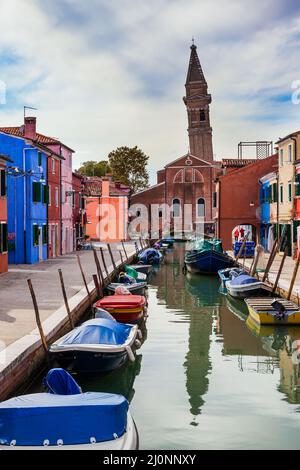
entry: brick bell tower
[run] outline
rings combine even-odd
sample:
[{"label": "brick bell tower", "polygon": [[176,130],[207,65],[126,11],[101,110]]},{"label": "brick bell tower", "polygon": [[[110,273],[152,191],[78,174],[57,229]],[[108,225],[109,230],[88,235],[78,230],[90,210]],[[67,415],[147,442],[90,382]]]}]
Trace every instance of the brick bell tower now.
[{"label": "brick bell tower", "polygon": [[197,52],[197,47],[193,44],[191,47],[190,59],[185,87],[186,87],[186,95],[183,99],[186,106],[188,117],[188,130],[190,149],[191,154],[204,160],[210,162],[214,161],[213,160],[212,129],[210,125],[210,110],[209,106],[211,102],[211,96],[208,92],[208,87],[203,72]]}]

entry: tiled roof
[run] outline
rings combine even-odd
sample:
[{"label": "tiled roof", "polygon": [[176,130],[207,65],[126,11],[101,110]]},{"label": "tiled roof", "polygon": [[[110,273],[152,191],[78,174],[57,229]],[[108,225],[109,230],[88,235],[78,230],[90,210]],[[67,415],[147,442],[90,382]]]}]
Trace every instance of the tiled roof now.
[{"label": "tiled roof", "polygon": [[[102,179],[99,177],[95,177],[91,179],[87,179],[84,184],[85,191],[84,189],[84,191],[87,197],[100,197],[102,194]],[[119,187],[117,187],[115,182],[111,181],[110,182],[110,196],[125,196],[129,194],[131,189],[127,186],[121,183]]]},{"label": "tiled roof", "polygon": [[[36,133],[36,138],[33,142],[44,145],[62,145],[72,151],[74,151],[59,140],[56,138],[48,136],[38,133]],[[24,124],[23,126],[17,127],[0,127],[0,132],[1,132],[18,137],[23,138],[24,138]]]}]

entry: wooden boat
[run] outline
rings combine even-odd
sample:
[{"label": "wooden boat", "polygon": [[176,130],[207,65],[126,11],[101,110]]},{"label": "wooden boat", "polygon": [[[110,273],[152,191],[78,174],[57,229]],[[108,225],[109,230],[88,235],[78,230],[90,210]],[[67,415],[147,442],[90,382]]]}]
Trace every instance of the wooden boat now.
[{"label": "wooden boat", "polygon": [[252,298],[250,299],[245,299],[249,312],[249,314],[253,321],[261,325],[300,325],[300,310],[298,306],[292,302],[282,298]]},{"label": "wooden boat", "polygon": [[231,268],[228,268],[220,270],[218,272],[219,277],[222,283],[223,287],[225,287],[225,283],[230,280],[240,275],[240,274],[244,274],[245,272],[243,269],[235,267]]},{"label": "wooden boat", "polygon": [[38,393],[16,397],[0,403],[0,450],[108,450],[112,451],[123,450],[138,450],[138,434],[136,426],[129,410],[129,404],[125,397],[117,394],[93,392],[82,393],[81,389],[72,377],[62,369],[51,369],[44,380],[44,385],[48,388],[48,393]]},{"label": "wooden boat", "polygon": [[132,278],[136,280],[136,282],[146,282],[147,280],[147,274],[140,272],[139,272],[130,266],[128,266],[126,265],[124,269],[125,269],[126,274],[130,276]]},{"label": "wooden boat", "polygon": [[129,360],[133,361],[136,360],[132,349],[140,346],[139,340],[141,335],[136,325],[121,324],[113,320],[106,318],[97,318],[88,321],[71,331],[51,345],[49,350],[50,354],[58,363],[62,367],[69,371],[84,374],[99,374],[109,372],[120,367]]},{"label": "wooden boat", "polygon": [[146,306],[146,300],[144,296],[134,295],[115,295],[111,296],[104,297],[94,304],[93,308],[95,313],[97,312],[97,309],[103,309],[110,313],[118,322],[125,323],[136,323],[143,319],[145,314]]},{"label": "wooden boat", "polygon": [[238,276],[225,283],[228,294],[235,298],[239,299],[243,299],[251,297],[267,296],[271,295],[272,288],[265,283],[260,281],[255,278],[245,274],[242,274]]},{"label": "wooden boat", "polygon": [[139,261],[144,264],[148,264],[155,265],[160,264],[163,258],[163,254],[160,251],[153,248],[149,248],[140,253],[139,256]]},{"label": "wooden boat", "polygon": [[211,250],[199,252],[197,251],[192,251],[186,254],[185,259],[185,263],[188,271],[192,273],[207,274],[217,274],[219,270],[225,269],[233,266],[234,262],[227,254]]}]

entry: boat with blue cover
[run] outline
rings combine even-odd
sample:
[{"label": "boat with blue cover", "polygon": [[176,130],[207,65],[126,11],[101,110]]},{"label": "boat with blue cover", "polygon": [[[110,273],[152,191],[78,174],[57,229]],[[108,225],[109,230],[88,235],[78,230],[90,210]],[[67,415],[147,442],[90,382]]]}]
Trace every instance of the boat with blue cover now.
[{"label": "boat with blue cover", "polygon": [[141,252],[138,257],[140,262],[144,264],[148,264],[153,265],[160,264],[163,258],[163,256],[161,252],[156,249],[152,248],[149,248]]},{"label": "boat with blue cover", "polygon": [[245,272],[243,269],[235,267],[231,268],[228,268],[220,270],[218,272],[219,277],[222,283],[222,286],[225,287],[225,283],[230,280],[240,275],[241,274],[245,274]]},{"label": "boat with blue cover", "polygon": [[138,433],[129,409],[128,401],[123,396],[109,393],[89,392],[83,393],[73,378],[64,369],[51,369],[44,381],[47,391],[46,393],[38,393],[16,397],[0,403],[0,450],[138,450]]},{"label": "boat with blue cover", "polygon": [[225,283],[226,288],[228,292],[232,297],[236,298],[243,299],[251,297],[265,296],[269,296],[271,294],[272,288],[265,283],[253,277],[246,274],[241,274],[241,275],[230,280]]},{"label": "boat with blue cover", "polygon": [[50,354],[58,363],[61,366],[69,371],[84,374],[99,374],[109,372],[120,367],[129,360],[134,361],[135,357],[133,350],[140,346],[141,333],[136,325],[121,324],[109,318],[95,318],[84,323],[80,326],[71,331],[51,345],[49,350]]},{"label": "boat with blue cover", "polygon": [[185,264],[188,271],[192,273],[207,274],[217,274],[221,270],[228,268],[233,267],[234,263],[233,259],[228,256],[223,250],[221,240],[215,239],[202,239],[192,242],[193,247],[185,254]]}]

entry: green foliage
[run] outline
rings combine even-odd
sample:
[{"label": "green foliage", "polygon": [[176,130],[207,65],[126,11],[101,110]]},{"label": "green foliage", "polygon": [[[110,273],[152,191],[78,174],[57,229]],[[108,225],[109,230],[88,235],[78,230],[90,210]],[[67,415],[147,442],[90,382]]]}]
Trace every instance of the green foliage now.
[{"label": "green foliage", "polygon": [[120,147],[108,154],[109,164],[112,171],[114,180],[118,180],[127,185],[131,188],[134,193],[147,187],[148,187],[149,179],[147,168],[149,158],[142,150],[135,146],[134,148]]},{"label": "green foliage", "polygon": [[96,176],[101,177],[106,175],[106,174],[111,172],[111,170],[107,161],[87,161],[82,163],[81,167],[76,171],[81,174],[87,176]]}]

